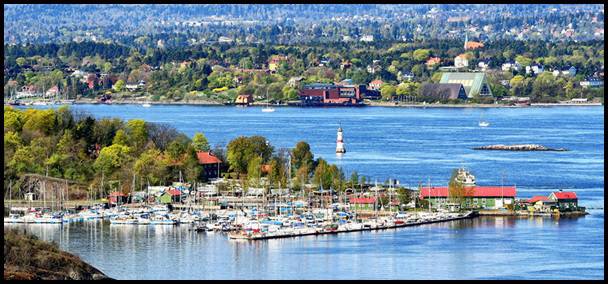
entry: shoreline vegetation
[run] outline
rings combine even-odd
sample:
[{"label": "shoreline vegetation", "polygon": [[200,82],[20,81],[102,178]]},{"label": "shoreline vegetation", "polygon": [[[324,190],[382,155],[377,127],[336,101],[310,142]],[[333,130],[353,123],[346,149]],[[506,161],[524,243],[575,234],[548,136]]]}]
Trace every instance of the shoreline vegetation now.
[{"label": "shoreline vegetation", "polygon": [[112,280],[101,271],[80,259],[79,257],[61,250],[60,250],[56,244],[40,240],[36,236],[27,234],[15,229],[8,229],[4,231],[4,280]]},{"label": "shoreline vegetation", "polygon": [[[365,103],[365,106],[374,107],[392,107],[415,108],[516,108],[539,107],[568,106],[576,107],[589,106],[602,106],[602,102],[574,103],[533,103],[529,106],[525,106],[502,104],[492,104],[470,103],[459,104],[439,103],[432,103],[430,104],[416,103],[385,102],[371,101]],[[155,101],[133,100],[113,100],[111,104],[120,105],[140,105],[146,103],[153,105],[185,105],[208,106],[236,106],[233,104],[227,104],[222,102],[210,100],[198,100],[176,101]],[[91,98],[92,99],[79,99],[74,101],[74,104],[107,104]],[[273,107],[303,107],[285,104],[272,104]],[[260,107],[267,106],[264,102],[255,102],[249,106]],[[302,108],[311,108],[309,106]]]},{"label": "shoreline vegetation", "polygon": [[[320,188],[331,189],[337,192],[344,192],[348,186],[365,184],[371,180],[353,171],[349,180],[342,169],[320,157],[315,157],[308,143],[300,141],[292,148],[275,148],[264,136],[236,136],[226,145],[211,146],[203,133],[198,132],[191,138],[169,125],[147,122],[138,118],[126,121],[116,118],[95,118],[91,114],[64,106],[54,109],[20,109],[4,106],[4,151],[5,195],[22,198],[27,178],[36,175],[73,181],[65,199],[72,200],[107,198],[109,194],[119,192],[126,195],[136,191],[141,191],[150,186],[164,186],[177,180],[192,183],[202,183],[219,177],[224,179],[220,191],[229,191],[236,183],[246,190],[261,189],[266,193],[289,186],[292,191],[310,194]],[[211,167],[201,162],[200,153],[217,158],[219,162]],[[407,204],[409,190],[400,187],[397,191]]]}]

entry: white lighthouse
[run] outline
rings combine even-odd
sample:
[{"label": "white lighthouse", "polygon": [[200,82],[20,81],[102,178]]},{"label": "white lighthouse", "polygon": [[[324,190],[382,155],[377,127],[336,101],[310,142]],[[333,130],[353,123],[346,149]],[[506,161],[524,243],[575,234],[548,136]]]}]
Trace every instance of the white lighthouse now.
[{"label": "white lighthouse", "polygon": [[341,125],[338,129],[337,135],[336,148],[336,153],[342,154],[346,152],[344,145],[343,138],[343,131],[341,127]]}]

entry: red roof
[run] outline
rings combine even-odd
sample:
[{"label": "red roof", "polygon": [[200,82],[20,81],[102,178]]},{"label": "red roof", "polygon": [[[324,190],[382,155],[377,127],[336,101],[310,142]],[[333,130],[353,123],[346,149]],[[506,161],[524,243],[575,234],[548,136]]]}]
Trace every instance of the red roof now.
[{"label": "red roof", "polygon": [[377,79],[372,81],[368,84],[371,85],[378,85],[378,86],[383,84],[383,81]]},{"label": "red roof", "polygon": [[432,57],[427,60],[426,65],[432,65],[440,63],[441,59],[438,57]]},{"label": "red roof", "polygon": [[270,173],[272,170],[272,166],[269,164],[262,164],[261,167],[261,172],[264,173]]},{"label": "red roof", "polygon": [[169,189],[171,190],[167,190],[166,192],[171,195],[173,196],[177,196],[181,195],[181,191],[180,191],[176,189]]},{"label": "red roof", "polygon": [[534,196],[527,201],[530,203],[534,203],[538,201],[549,201],[549,198],[545,196]]},{"label": "red roof", "polygon": [[558,200],[561,199],[577,199],[577,196],[575,192],[566,192],[558,191],[560,192],[555,192],[553,193]]},{"label": "red roof", "polygon": [[[516,193],[516,186],[472,186],[470,187],[464,187],[467,191],[469,197],[515,197]],[[422,199],[426,197],[448,197],[448,187],[423,187],[420,192],[420,196]]]},{"label": "red roof", "polygon": [[116,192],[112,192],[108,195],[111,197],[126,197],[126,195],[124,193],[115,191]]},{"label": "red roof", "polygon": [[200,164],[215,164],[223,162],[215,156],[210,152],[204,152],[200,151],[202,152],[197,152],[197,157],[199,165]]},{"label": "red roof", "polygon": [[353,204],[372,204],[376,202],[375,198],[371,197],[369,198],[350,198],[350,203]]}]

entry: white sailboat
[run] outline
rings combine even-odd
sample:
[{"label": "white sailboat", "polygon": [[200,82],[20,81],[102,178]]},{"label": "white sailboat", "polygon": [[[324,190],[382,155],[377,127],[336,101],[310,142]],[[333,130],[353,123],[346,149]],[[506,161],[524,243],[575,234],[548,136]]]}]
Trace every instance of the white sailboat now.
[{"label": "white sailboat", "polygon": [[150,104],[146,102],[147,103],[142,104],[142,107],[147,107],[145,108],[151,107],[151,104]]},{"label": "white sailboat", "polygon": [[266,94],[267,100],[266,105],[262,110],[262,112],[274,112],[275,110],[275,109],[269,106],[268,92],[268,88]]},{"label": "white sailboat", "polygon": [[478,122],[479,127],[487,127],[491,124],[489,122],[482,119],[483,116],[480,116],[479,124]]}]

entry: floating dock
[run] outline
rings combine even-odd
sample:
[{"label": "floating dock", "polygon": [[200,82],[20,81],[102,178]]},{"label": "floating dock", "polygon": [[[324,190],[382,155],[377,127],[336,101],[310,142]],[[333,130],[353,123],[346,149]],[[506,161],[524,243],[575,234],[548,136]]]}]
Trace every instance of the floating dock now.
[{"label": "floating dock", "polygon": [[365,227],[354,229],[334,229],[336,230],[319,229],[296,232],[280,232],[245,235],[240,232],[234,232],[229,234],[229,238],[237,240],[239,239],[246,240],[261,240],[281,238],[295,237],[315,235],[322,235],[355,232],[391,229],[435,223],[452,221],[471,218],[478,216],[472,212],[463,216],[434,219],[410,222],[405,222],[401,224],[385,225],[377,225],[369,227]]}]

